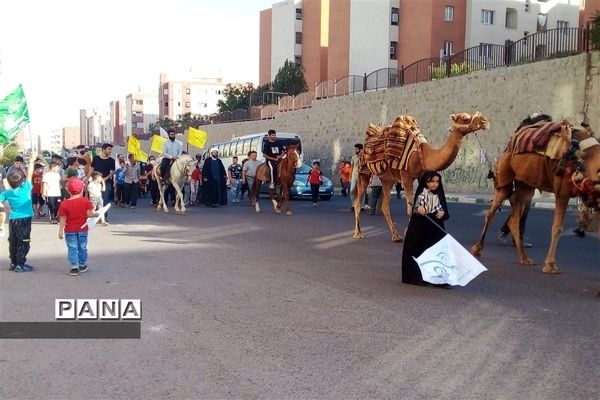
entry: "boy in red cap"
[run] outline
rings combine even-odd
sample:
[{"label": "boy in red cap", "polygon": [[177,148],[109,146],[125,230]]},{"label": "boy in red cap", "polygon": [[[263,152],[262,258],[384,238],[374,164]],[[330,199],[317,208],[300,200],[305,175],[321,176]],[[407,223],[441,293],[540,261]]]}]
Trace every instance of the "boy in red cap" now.
[{"label": "boy in red cap", "polygon": [[91,202],[86,198],[82,196],[83,186],[83,181],[78,178],[72,178],[67,181],[66,188],[71,197],[63,201],[58,212],[58,216],[60,220],[58,237],[62,240],[64,236],[67,245],[70,268],[69,275],[74,276],[87,271],[87,247],[88,233],[87,218],[94,216],[94,208]]}]

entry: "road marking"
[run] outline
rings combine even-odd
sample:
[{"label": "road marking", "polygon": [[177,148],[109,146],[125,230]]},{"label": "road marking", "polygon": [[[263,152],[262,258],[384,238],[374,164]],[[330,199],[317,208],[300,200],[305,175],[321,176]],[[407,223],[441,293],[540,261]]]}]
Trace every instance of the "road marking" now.
[{"label": "road marking", "polygon": [[[319,243],[313,246],[315,248],[320,250],[324,250],[340,246],[349,244],[357,240],[352,237],[352,233],[347,236],[342,238],[330,240],[326,242]],[[363,233],[366,237],[372,237],[380,235],[388,232],[388,228],[380,228],[371,230],[365,229],[364,228]]]}]

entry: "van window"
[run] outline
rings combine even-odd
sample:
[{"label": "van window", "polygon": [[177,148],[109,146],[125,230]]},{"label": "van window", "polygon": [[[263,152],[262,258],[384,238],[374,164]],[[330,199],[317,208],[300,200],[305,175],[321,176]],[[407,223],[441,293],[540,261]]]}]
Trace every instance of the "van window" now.
[{"label": "van window", "polygon": [[231,150],[231,143],[227,143],[224,145],[223,156],[224,157],[230,157],[231,153],[230,148]]},{"label": "van window", "polygon": [[243,158],[244,154],[243,153],[243,140],[242,142],[241,140],[236,143],[236,150],[235,155],[237,155],[239,157]]},{"label": "van window", "polygon": [[252,138],[251,141],[250,150],[256,151],[262,154],[262,149],[259,149],[259,143],[262,143],[261,138]]},{"label": "van window", "polygon": [[249,139],[245,139],[243,142],[243,147],[242,151],[244,156],[248,156],[247,155],[250,151],[250,144],[251,140]]}]

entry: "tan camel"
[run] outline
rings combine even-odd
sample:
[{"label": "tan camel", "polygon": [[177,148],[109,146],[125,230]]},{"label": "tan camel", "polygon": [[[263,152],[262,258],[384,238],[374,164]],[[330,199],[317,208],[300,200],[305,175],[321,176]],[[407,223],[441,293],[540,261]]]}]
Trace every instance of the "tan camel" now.
[{"label": "tan camel", "polygon": [[555,193],[555,208],[551,234],[551,242],[545,260],[544,273],[559,273],[560,269],[556,263],[556,251],[559,238],[562,231],[565,214],[570,198],[580,196],[586,207],[593,209],[597,216],[600,205],[600,144],[590,129],[574,125],[567,121],[562,121],[555,125],[560,125],[560,129],[549,142],[537,151],[521,152],[517,142],[520,130],[514,133],[508,147],[497,162],[495,181],[495,196],[492,205],[485,218],[485,224],[479,241],[470,248],[473,255],[480,256],[484,247],[484,242],[487,232],[496,212],[505,200],[510,197],[512,210],[509,225],[511,233],[514,239],[520,264],[528,266],[535,265],[534,261],[526,255],[520,235],[519,223],[524,207],[532,199],[535,189]]},{"label": "tan camel", "polygon": [[[379,176],[382,182],[382,193],[389,194],[393,185],[397,182],[401,182],[405,192],[407,204],[407,211],[409,216],[413,199],[413,181],[420,178],[426,171],[439,171],[448,168],[456,158],[465,135],[481,129],[489,130],[489,120],[478,112],[472,116],[468,113],[452,114],[453,126],[444,145],[437,149],[428,144],[419,129],[416,119],[410,116],[399,116],[390,127],[382,129],[371,124],[366,134],[364,162],[366,162],[366,168],[362,168],[356,188],[357,192],[354,205],[355,221],[354,238],[364,238],[360,226],[360,201],[368,185],[371,173]],[[392,220],[389,207],[390,201],[390,196],[383,195],[381,209],[390,230],[393,241],[402,241],[403,239]],[[378,138],[375,145],[371,144],[374,138]],[[400,141],[404,142],[402,146],[396,145]],[[382,154],[384,146],[386,155]]]}]

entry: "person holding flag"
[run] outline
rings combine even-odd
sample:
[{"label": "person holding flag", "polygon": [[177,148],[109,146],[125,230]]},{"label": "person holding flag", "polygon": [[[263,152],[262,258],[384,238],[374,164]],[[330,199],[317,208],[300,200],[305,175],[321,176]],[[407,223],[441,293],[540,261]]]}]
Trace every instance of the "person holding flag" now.
[{"label": "person holding flag", "polygon": [[435,285],[424,281],[419,267],[415,259],[445,236],[444,221],[450,219],[441,176],[438,172],[426,172],[421,178],[415,194],[412,212],[404,241],[402,257],[402,283],[424,286],[436,286],[446,288],[450,286],[446,284]]},{"label": "person holding flag", "polygon": [[163,182],[167,182],[169,175],[170,166],[177,158],[181,156],[182,152],[182,142],[176,139],[176,134],[174,130],[170,129],[168,133],[168,139],[163,145],[161,156],[163,157],[161,161],[160,168],[160,173]]}]

